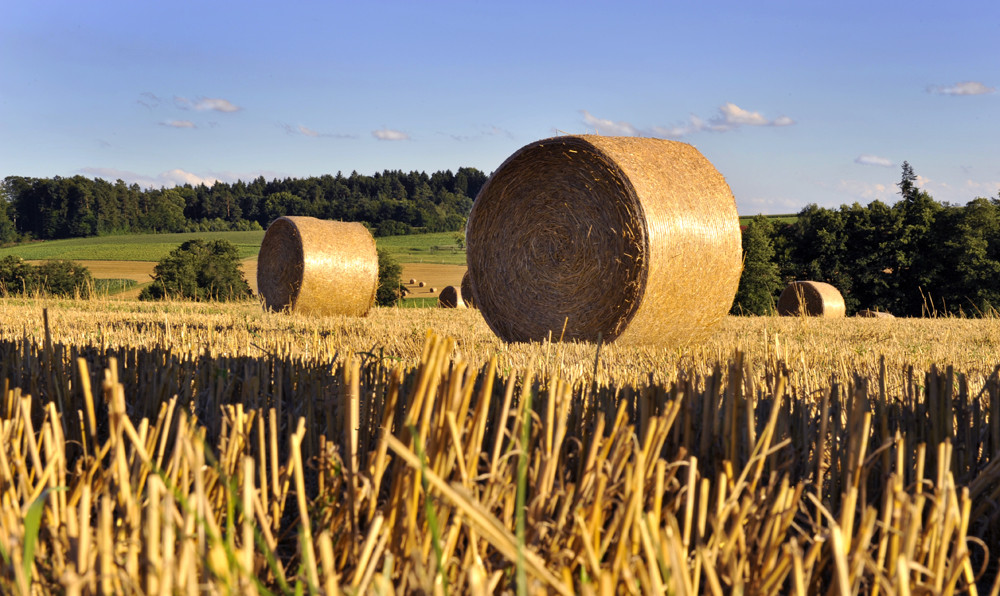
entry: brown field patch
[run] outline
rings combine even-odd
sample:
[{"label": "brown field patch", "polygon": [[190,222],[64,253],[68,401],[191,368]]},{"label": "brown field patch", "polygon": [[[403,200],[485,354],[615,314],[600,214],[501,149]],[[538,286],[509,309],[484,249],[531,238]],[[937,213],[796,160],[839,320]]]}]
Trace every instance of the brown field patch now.
[{"label": "brown field patch", "polygon": [[[460,287],[462,279],[467,267],[463,265],[429,264],[416,263],[402,263],[402,277],[405,286],[410,293],[406,297],[415,298],[434,297],[438,295],[443,288],[450,285]],[[417,284],[405,283],[411,279],[415,279]],[[425,282],[425,287],[418,287],[421,281]],[[431,288],[435,288],[436,292],[430,292]]]}]

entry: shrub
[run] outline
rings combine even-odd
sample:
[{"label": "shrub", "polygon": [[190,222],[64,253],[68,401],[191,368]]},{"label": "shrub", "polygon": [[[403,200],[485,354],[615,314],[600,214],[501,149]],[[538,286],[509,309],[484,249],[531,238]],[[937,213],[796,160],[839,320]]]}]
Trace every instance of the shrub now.
[{"label": "shrub", "polygon": [[252,293],[240,267],[238,248],[226,240],[210,240],[195,239],[184,242],[165,257],[154,267],[154,281],[140,293],[139,300],[157,300],[169,298],[181,298],[201,301],[216,300],[221,301],[236,300],[250,297]]},{"label": "shrub", "polygon": [[380,306],[391,306],[395,305],[400,301],[405,290],[402,285],[401,280],[402,267],[388,252],[378,249],[379,283],[376,293],[376,304]]}]

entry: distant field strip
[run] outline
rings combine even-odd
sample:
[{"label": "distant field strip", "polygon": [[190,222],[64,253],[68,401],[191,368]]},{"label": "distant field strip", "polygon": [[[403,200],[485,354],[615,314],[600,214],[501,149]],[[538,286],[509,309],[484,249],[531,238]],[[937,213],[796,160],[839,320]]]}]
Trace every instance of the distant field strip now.
[{"label": "distant field strip", "polygon": [[[183,242],[193,239],[226,239],[237,247],[241,259],[256,257],[264,236],[264,231],[247,232],[220,232],[130,235],[80,238],[28,243],[0,249],[0,257],[14,255],[29,261],[56,260],[91,261],[143,261],[156,263]],[[454,232],[439,233],[378,238],[376,244],[402,263],[415,263],[465,265],[465,250],[458,247]]]}]

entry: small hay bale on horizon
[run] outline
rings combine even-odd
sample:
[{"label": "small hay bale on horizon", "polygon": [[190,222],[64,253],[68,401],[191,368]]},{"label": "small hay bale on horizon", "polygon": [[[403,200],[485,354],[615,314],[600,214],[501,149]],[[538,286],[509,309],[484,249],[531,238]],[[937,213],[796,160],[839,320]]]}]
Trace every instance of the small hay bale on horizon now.
[{"label": "small hay bale on horizon", "polygon": [[778,300],[777,309],[778,314],[782,316],[811,316],[832,318],[845,316],[846,310],[844,299],[840,292],[833,286],[825,282],[809,281],[792,281],[782,292]]},{"label": "small hay bale on horizon", "polygon": [[507,342],[544,341],[549,335],[569,341],[615,341],[681,345],[706,338],[728,314],[735,296],[742,268],[741,234],[734,196],[721,173],[692,145],[663,139],[590,135],[569,135],[532,142],[515,152],[491,175],[475,199],[466,230],[467,260],[474,302],[493,332]]},{"label": "small hay bale on horizon", "polygon": [[854,315],[857,317],[866,318],[895,318],[894,314],[884,311],[880,311],[876,309],[865,309],[858,312]]},{"label": "small hay bale on horizon", "polygon": [[410,286],[411,285],[415,285],[417,282],[417,280],[413,278],[412,277],[409,281]]},{"label": "small hay bale on horizon", "polygon": [[449,285],[442,289],[438,297],[438,303],[441,308],[466,308],[466,305],[460,292],[459,289],[454,286]]},{"label": "small hay bale on horizon", "polygon": [[434,287],[430,287],[428,291],[430,293],[434,293],[438,290]]},{"label": "small hay bale on horizon", "polygon": [[257,285],[266,309],[318,316],[342,315],[365,316],[374,304],[378,281],[378,258],[374,240],[370,232],[360,223],[332,221],[300,216],[284,216],[275,220],[267,229],[258,254]]},{"label": "small hay bale on horizon", "polygon": [[468,270],[463,275],[460,287],[461,289],[461,297],[468,308],[476,308],[476,306],[472,286],[472,280]]},{"label": "small hay bale on horizon", "polygon": [[420,281],[417,286],[422,288],[425,287],[426,283],[424,281]]}]

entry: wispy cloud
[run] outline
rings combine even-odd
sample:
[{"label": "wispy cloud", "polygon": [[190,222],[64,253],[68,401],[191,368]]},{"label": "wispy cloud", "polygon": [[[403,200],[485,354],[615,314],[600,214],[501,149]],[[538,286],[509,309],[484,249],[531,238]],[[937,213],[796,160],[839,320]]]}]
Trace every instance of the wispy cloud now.
[{"label": "wispy cloud", "polygon": [[[514,137],[510,131],[496,126],[488,126],[480,130],[478,134],[461,135],[459,134],[448,134],[452,139],[461,142],[466,142],[486,138],[497,137],[501,137],[509,139],[513,139]],[[439,133],[443,134],[447,133]]]},{"label": "wispy cloud", "polygon": [[172,121],[161,122],[160,124],[164,126],[175,128],[196,128],[196,125],[192,122],[188,120],[170,120]]},{"label": "wispy cloud", "polygon": [[284,178],[289,177],[287,173],[267,171],[239,172],[212,172],[199,174],[176,168],[152,176],[121,169],[96,167],[86,167],[78,172],[91,177],[112,181],[120,179],[129,184],[136,184],[145,188],[169,188],[184,184],[213,186],[216,182],[226,182],[230,183],[240,180],[249,181],[263,175],[266,179]]},{"label": "wispy cloud", "polygon": [[991,94],[995,92],[997,88],[988,86],[981,82],[977,81],[965,81],[946,86],[934,85],[928,87],[928,92],[936,94],[956,96],[977,95]]},{"label": "wispy cloud", "polygon": [[894,167],[895,165],[892,161],[887,158],[869,154],[862,154],[853,161],[858,164],[863,165],[886,167]]},{"label": "wispy cloud", "polygon": [[698,132],[725,132],[735,130],[744,126],[759,126],[774,127],[789,126],[796,123],[788,116],[780,116],[774,119],[769,119],[759,112],[744,109],[733,103],[727,102],[718,108],[717,113],[710,118],[706,119],[691,114],[686,122],[670,126],[654,126],[647,129],[642,129],[626,121],[616,121],[594,117],[588,110],[581,110],[585,123],[599,134],[621,136],[650,136],[674,138],[682,137]]},{"label": "wispy cloud", "polygon": [[401,131],[385,128],[377,130],[371,132],[376,139],[388,141],[396,141],[409,140],[410,136],[406,133]]},{"label": "wispy cloud", "polygon": [[174,102],[177,107],[185,110],[190,109],[197,111],[215,111],[229,113],[240,111],[242,108],[233,104],[228,100],[220,98],[210,98],[204,97],[193,100],[179,96],[174,96]]},{"label": "wispy cloud", "polygon": [[336,133],[331,133],[321,132],[302,125],[294,125],[282,123],[278,125],[290,135],[300,135],[315,138],[338,138],[342,139],[357,138],[356,135]]}]

